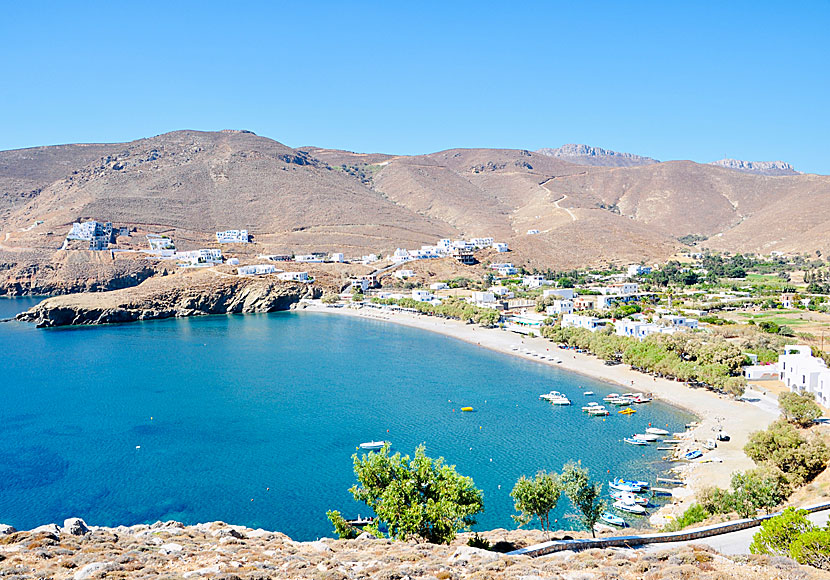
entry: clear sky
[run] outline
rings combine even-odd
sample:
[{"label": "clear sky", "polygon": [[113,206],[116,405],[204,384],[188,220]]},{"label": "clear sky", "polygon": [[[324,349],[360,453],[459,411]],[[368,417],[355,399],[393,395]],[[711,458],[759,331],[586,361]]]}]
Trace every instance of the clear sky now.
[{"label": "clear sky", "polygon": [[126,141],[178,129],[247,129],[295,147],[304,145],[405,154],[430,152],[453,147],[539,148],[576,142],[656,157],[709,162],[726,156],[751,160],[786,160],[802,171],[830,174],[830,2],[525,2],[192,2],[4,2],[0,23],[0,149],[62,143]]}]

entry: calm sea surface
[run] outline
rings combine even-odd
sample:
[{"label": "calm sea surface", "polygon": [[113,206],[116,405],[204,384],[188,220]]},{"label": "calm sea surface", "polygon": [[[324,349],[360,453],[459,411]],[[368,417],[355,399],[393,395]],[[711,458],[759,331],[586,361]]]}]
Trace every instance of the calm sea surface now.
[{"label": "calm sea surface", "polygon": [[[18,322],[0,323],[0,522],[24,529],[78,515],[94,525],[120,525],[174,519],[189,523],[217,520],[282,531],[301,541],[332,533],[324,511],[337,508],[349,516],[368,511],[346,491],[354,482],[351,457],[360,441],[391,439],[393,450],[411,454],[424,441],[429,455],[443,456],[484,490],[485,508],[477,528],[514,527],[509,492],[518,477],[542,469],[559,470],[566,461],[579,458],[603,483],[609,474],[651,480],[666,468],[656,448],[625,445],[620,440],[652,424],[678,431],[692,416],[662,403],[638,406],[636,415],[590,418],[579,407],[614,390],[612,386],[536,363],[522,361],[440,335],[378,321],[315,313],[278,313],[265,315],[221,316],[45,331]],[[570,396],[575,405],[557,409],[537,398],[553,388]],[[32,306],[36,299],[0,300],[0,319]],[[564,527],[562,516],[568,501],[561,500],[558,518]],[[583,389],[593,390],[598,397],[583,397]],[[474,413],[459,412],[466,405],[475,407]]]}]

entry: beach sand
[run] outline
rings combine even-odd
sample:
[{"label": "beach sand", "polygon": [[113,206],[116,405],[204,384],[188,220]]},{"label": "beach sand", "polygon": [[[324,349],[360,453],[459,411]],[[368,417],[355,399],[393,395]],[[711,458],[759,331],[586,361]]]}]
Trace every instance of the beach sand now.
[{"label": "beach sand", "polygon": [[[651,393],[662,401],[690,411],[698,417],[700,425],[685,434],[686,442],[677,446],[681,452],[693,449],[703,449],[701,443],[714,438],[720,427],[731,436],[728,442],[719,442],[716,449],[704,453],[702,458],[694,462],[677,462],[675,469],[678,479],[686,480],[686,485],[675,490],[671,502],[652,516],[651,520],[654,525],[660,525],[682,513],[692,502],[696,491],[705,486],[729,487],[732,473],[755,468],[755,463],[744,454],[743,449],[751,432],[765,428],[778,417],[770,408],[735,400],[701,388],[693,389],[680,382],[654,377],[633,370],[627,365],[608,366],[595,356],[559,349],[553,342],[541,337],[531,338],[501,329],[487,329],[477,325],[423,315],[353,306],[335,308],[324,305],[318,301],[303,301],[306,311],[360,317],[375,320],[381,320],[443,334],[485,348],[582,374],[638,392]],[[561,364],[545,360],[511,349],[515,346],[561,359]]]}]

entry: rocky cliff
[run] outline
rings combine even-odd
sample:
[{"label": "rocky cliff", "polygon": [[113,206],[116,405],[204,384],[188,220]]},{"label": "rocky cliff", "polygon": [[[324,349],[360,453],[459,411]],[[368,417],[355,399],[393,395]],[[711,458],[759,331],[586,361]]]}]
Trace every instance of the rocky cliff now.
[{"label": "rocky cliff", "polygon": [[[402,580],[518,579],[599,580],[719,579],[750,580],[794,579],[807,580],[824,577],[820,571],[799,565],[787,558],[763,556],[724,556],[698,545],[659,551],[594,549],[576,553],[569,551],[534,559],[527,556],[510,556],[500,552],[469,547],[465,544],[472,534],[463,534],[450,546],[377,539],[294,541],[284,534],[217,522],[187,526],[174,521],[114,528],[87,526],[81,519],[71,518],[62,525],[48,524],[27,532],[0,525],[0,575],[21,580],[52,578],[82,580],[105,578],[220,578],[228,580],[304,579],[325,580],[369,579]],[[523,546],[532,536],[541,540],[541,532],[497,530],[480,534],[497,549],[512,549]]]},{"label": "rocky cliff", "polygon": [[801,173],[796,171],[791,164],[781,161],[748,161],[725,158],[710,164],[748,173],[771,176],[798,175]]},{"label": "rocky cliff", "polygon": [[40,327],[116,323],[165,318],[214,314],[268,312],[288,309],[305,297],[319,297],[321,291],[308,284],[280,281],[276,277],[242,278],[216,271],[179,272],[173,275],[151,278],[135,287],[108,292],[76,294],[50,298],[18,316],[19,320],[36,323]]},{"label": "rocky cliff", "polygon": [[549,156],[557,157],[570,162],[585,165],[615,167],[625,167],[654,164],[659,162],[658,160],[648,157],[622,152],[613,151],[581,144],[567,144],[557,148],[544,148],[537,150],[537,153]]}]

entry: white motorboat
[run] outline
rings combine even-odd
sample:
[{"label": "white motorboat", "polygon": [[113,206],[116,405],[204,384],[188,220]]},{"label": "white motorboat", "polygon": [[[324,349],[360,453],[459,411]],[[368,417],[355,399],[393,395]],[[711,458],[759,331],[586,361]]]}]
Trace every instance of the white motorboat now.
[{"label": "white motorboat", "polygon": [[581,407],[582,411],[587,412],[593,409],[597,408],[602,407],[599,403],[595,402],[591,402],[587,404],[588,405]]},{"label": "white motorboat", "polygon": [[594,395],[594,392],[592,391],[586,391],[582,394],[585,396],[590,396]]},{"label": "white motorboat", "polygon": [[669,435],[669,431],[662,429],[650,427],[646,429],[646,433],[662,436],[667,436]]},{"label": "white motorboat", "polygon": [[549,402],[554,405],[570,405],[571,401],[567,397],[561,393],[557,391],[551,391],[546,394],[540,395],[540,398],[545,400]]},{"label": "white motorboat", "polygon": [[645,514],[646,510],[643,506],[635,504],[628,504],[621,501],[616,501],[613,505],[613,507],[619,510],[624,511],[631,513],[638,514]]},{"label": "white motorboat", "polygon": [[589,411],[588,409],[588,414],[592,416],[607,416],[611,413],[603,406],[592,407]]},{"label": "white motorboat", "polygon": [[638,496],[630,492],[616,491],[612,491],[610,495],[616,500],[621,501],[624,503],[631,504],[648,505],[648,500],[646,497]]},{"label": "white motorboat", "polygon": [[637,434],[633,435],[633,438],[638,439],[639,439],[650,442],[658,441],[661,438],[657,435],[647,433],[645,434]]},{"label": "white motorboat", "polygon": [[370,441],[368,442],[364,442],[359,445],[360,449],[371,451],[381,450],[382,448],[389,443],[386,441]]},{"label": "white motorboat", "polygon": [[624,438],[624,442],[625,442],[632,445],[638,445],[640,446],[649,445],[649,441],[644,440],[635,438]]}]

